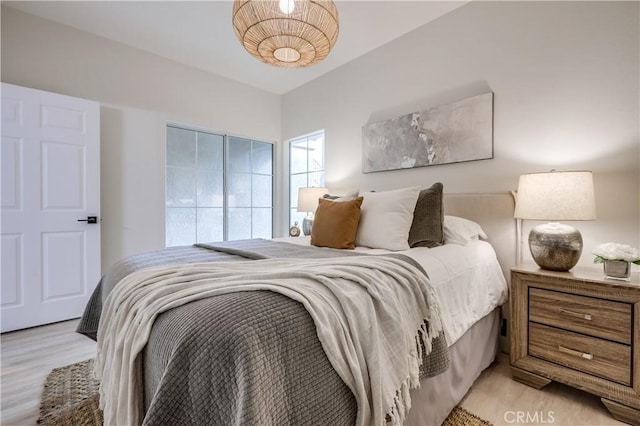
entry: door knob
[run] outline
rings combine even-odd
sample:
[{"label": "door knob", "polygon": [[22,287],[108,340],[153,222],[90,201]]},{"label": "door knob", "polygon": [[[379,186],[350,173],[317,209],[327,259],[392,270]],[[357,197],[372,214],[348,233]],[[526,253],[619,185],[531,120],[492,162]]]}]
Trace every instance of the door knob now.
[{"label": "door knob", "polygon": [[89,224],[96,224],[97,222],[97,216],[87,216],[87,219],[80,219],[76,221],[81,222],[86,222]]}]

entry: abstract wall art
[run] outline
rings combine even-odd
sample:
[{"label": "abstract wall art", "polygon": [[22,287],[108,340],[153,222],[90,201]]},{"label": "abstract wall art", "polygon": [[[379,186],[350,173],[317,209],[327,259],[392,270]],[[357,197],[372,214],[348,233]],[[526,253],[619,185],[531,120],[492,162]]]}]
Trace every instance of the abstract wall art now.
[{"label": "abstract wall art", "polygon": [[362,165],[364,173],[446,164],[493,158],[493,93],[491,92],[451,103],[404,115],[388,120],[365,125],[362,130],[363,140],[363,156]]}]

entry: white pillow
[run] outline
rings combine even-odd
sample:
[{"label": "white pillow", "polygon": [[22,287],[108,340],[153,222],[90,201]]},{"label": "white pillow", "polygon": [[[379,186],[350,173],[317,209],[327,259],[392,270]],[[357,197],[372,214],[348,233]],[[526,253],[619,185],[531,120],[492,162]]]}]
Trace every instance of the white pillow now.
[{"label": "white pillow", "polygon": [[417,186],[397,190],[381,192],[369,192],[361,194],[364,198],[361,210],[361,215],[356,240],[356,246],[363,246],[373,248],[380,248],[394,251],[409,250],[408,237],[413,218],[413,214],[421,188]]},{"label": "white pillow", "polygon": [[451,244],[449,243],[464,245],[471,241],[480,239],[487,239],[487,235],[478,223],[464,218],[445,215],[444,220],[444,236],[445,244]]}]

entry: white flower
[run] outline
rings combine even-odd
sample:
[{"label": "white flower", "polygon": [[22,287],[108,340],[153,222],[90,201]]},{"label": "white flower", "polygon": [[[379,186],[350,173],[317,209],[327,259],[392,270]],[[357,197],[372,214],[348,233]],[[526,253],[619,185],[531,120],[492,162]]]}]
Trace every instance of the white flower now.
[{"label": "white flower", "polygon": [[606,243],[598,246],[593,250],[593,254],[596,255],[596,261],[611,260],[621,260],[634,263],[640,261],[640,253],[637,249],[627,245],[611,242]]}]

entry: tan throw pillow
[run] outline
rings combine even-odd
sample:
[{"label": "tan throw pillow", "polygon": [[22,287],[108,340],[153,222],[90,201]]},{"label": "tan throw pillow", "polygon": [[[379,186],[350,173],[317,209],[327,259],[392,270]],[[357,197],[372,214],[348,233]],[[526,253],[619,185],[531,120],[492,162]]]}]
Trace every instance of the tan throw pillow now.
[{"label": "tan throw pillow", "polygon": [[339,249],[354,249],[356,235],[360,218],[360,211],[363,200],[363,196],[351,201],[346,201],[336,202],[321,198],[317,209],[315,213],[311,235],[311,244],[320,247],[327,247]]}]

